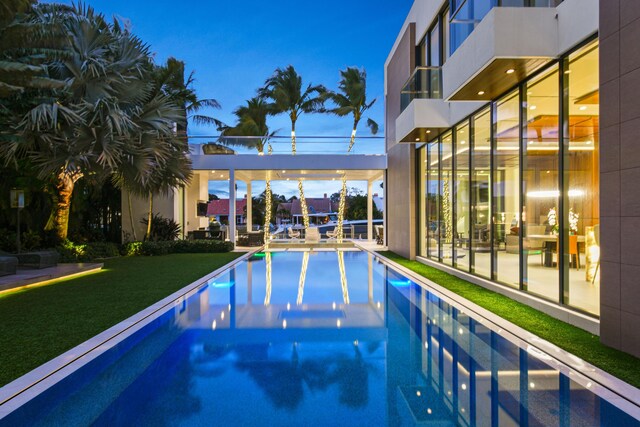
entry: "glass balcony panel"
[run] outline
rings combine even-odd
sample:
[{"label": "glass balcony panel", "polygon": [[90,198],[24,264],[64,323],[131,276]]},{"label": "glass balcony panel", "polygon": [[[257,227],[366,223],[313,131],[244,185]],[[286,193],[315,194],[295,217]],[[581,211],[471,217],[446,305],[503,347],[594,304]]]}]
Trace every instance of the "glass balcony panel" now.
[{"label": "glass balcony panel", "polygon": [[401,92],[401,112],[407,107],[413,99],[442,99],[442,80],[440,67],[416,67],[413,73],[404,86]]}]

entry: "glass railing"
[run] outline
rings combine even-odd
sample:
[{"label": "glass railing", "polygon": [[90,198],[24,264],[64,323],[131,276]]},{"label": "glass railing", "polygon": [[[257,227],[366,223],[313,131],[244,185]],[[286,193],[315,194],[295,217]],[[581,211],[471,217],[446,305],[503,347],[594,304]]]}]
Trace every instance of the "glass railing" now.
[{"label": "glass railing", "polygon": [[401,112],[407,107],[413,99],[442,99],[442,80],[440,67],[430,67],[418,66],[414,71],[401,90]]},{"label": "glass railing", "polygon": [[[189,142],[191,156],[204,155],[260,155],[290,155],[292,151],[291,136],[272,136],[267,142],[259,137],[191,136],[189,136]],[[296,155],[310,154],[317,155],[385,155],[384,136],[359,136],[349,153],[350,138],[338,136],[296,136]]]},{"label": "glass railing", "polygon": [[452,3],[454,5],[450,19],[450,53],[452,55],[493,7],[545,7],[549,8],[558,6],[563,0],[457,0]]}]

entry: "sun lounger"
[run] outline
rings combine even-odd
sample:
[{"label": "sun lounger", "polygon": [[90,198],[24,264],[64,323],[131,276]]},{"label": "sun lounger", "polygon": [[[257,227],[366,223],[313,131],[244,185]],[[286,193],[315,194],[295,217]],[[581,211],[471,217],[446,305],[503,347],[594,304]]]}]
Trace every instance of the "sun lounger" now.
[{"label": "sun lounger", "polygon": [[11,275],[16,273],[18,263],[18,259],[13,256],[0,256],[0,276]]},{"label": "sun lounger", "polygon": [[5,252],[0,252],[0,256],[17,257],[19,267],[25,267],[36,268],[38,269],[56,266],[60,256],[57,251],[52,250],[47,251],[42,251],[26,252],[18,254],[9,254]]}]

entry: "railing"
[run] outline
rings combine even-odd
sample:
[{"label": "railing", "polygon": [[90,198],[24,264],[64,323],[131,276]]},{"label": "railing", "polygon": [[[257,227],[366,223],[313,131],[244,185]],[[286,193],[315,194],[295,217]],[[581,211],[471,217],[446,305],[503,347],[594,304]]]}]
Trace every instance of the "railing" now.
[{"label": "railing", "polygon": [[493,7],[544,7],[548,8],[557,6],[564,0],[455,0],[452,4],[453,6],[450,19],[450,53],[452,55]]},{"label": "railing", "polygon": [[[258,155],[261,148],[263,155],[290,155],[292,151],[291,136],[274,136],[265,141],[259,137],[245,136],[235,137],[213,136],[203,136],[193,135],[188,137],[191,156],[204,155]],[[350,153],[348,149],[350,144],[350,137],[334,136],[296,136],[296,154],[301,155],[309,154],[318,155],[385,155],[384,136],[358,136]],[[272,148],[269,154],[269,144]]]},{"label": "railing", "polygon": [[421,66],[416,68],[401,90],[401,112],[407,107],[413,99],[442,99],[442,76],[440,67],[427,67]]}]

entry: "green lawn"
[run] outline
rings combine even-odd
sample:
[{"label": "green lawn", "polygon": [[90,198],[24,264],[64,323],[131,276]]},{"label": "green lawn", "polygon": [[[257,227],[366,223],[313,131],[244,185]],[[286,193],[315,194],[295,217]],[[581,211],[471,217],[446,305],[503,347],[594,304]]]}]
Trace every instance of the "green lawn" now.
[{"label": "green lawn", "polygon": [[486,289],[444,272],[416,261],[411,261],[392,252],[380,252],[380,254],[449,290],[517,325],[623,380],[636,387],[640,387],[640,359],[601,344],[598,337],[584,330],[565,323],[537,310],[502,295]]},{"label": "green lawn", "polygon": [[224,253],[220,254],[177,254],[153,257],[124,257],[105,261],[104,270],[98,273],[60,281],[54,284],[0,295],[0,386],[9,382],[149,306],[192,282],[239,257],[243,253]]}]

